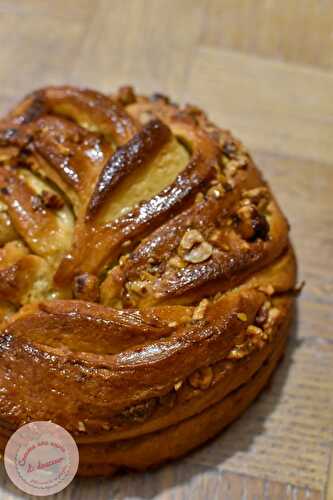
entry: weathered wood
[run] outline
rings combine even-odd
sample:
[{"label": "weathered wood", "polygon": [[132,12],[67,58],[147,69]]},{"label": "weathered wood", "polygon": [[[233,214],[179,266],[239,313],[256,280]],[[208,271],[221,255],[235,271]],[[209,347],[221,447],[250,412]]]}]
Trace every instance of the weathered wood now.
[{"label": "weathered wood", "polygon": [[276,0],[208,0],[208,12],[206,29],[203,34],[203,42],[213,46],[235,49],[244,52],[292,62],[309,64],[326,68],[333,68],[333,46],[332,29],[333,3],[329,0],[306,0],[302,3],[297,0],[290,0],[283,2]]},{"label": "weathered wood", "polygon": [[255,56],[250,56],[225,50],[202,47],[197,50],[193,61],[189,80],[190,98],[206,109],[210,109],[213,117],[239,134],[249,146],[263,151],[319,160],[331,163],[333,155],[333,120],[333,74],[310,68],[261,59]]}]

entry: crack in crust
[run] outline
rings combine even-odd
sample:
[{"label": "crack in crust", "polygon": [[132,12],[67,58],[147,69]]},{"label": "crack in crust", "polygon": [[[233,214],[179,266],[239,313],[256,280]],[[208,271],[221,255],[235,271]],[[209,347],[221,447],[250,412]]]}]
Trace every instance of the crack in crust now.
[{"label": "crack in crust", "polygon": [[[68,429],[79,443],[83,474],[111,473],[119,466],[144,468],[179,455],[206,440],[240,413],[255,397],[282,354],[286,338],[285,327],[291,315],[296,275],[295,258],[288,237],[289,226],[275,199],[244,146],[227,131],[216,127],[197,106],[180,108],[158,93],[150,98],[138,95],[128,86],[109,96],[90,90],[64,86],[41,89],[28,96],[0,122],[0,414],[0,443],[4,444],[14,428],[32,420],[52,420]],[[212,433],[201,433],[197,440],[191,437],[195,422],[212,422]],[[187,438],[176,444],[177,430],[183,429]],[[221,407],[221,422],[217,423],[212,410]],[[237,410],[233,407],[239,393],[243,399]],[[152,454],[149,438],[159,446]]]}]

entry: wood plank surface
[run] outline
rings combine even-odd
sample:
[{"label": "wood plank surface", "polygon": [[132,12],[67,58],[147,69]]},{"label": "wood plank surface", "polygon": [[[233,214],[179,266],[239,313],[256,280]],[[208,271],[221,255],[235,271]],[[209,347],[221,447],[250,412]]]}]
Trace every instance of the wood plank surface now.
[{"label": "wood plank surface", "polygon": [[[291,223],[291,233],[299,261],[299,279],[307,283],[299,300],[288,350],[270,385],[246,413],[215,440],[178,462],[144,474],[131,474],[103,480],[76,480],[56,499],[219,500],[258,499],[273,500],[333,499],[333,262],[333,4],[331,0],[182,0],[75,0],[69,1],[19,0],[0,0],[0,107],[4,111],[25,93],[45,84],[68,82],[91,86],[108,92],[121,84],[132,83],[142,92],[169,92],[175,99],[200,105],[221,125],[234,131],[250,148],[255,159],[269,181]],[[1,467],[0,472],[0,499],[10,500],[24,497],[10,482]]]},{"label": "wood plank surface", "polygon": [[309,64],[329,69],[333,68],[333,45],[332,28],[333,4],[331,0],[281,0],[226,0],[220,1],[208,0],[208,9],[207,22],[203,37],[204,43],[217,47],[234,49],[251,54],[255,53],[262,56],[291,62]]}]

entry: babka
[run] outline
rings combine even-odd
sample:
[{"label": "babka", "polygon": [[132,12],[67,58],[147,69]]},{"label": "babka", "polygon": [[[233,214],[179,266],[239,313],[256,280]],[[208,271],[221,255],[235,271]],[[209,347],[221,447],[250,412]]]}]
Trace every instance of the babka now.
[{"label": "babka", "polygon": [[197,106],[180,107],[159,93],[149,97],[137,95],[130,86],[109,95],[90,90],[64,86],[44,88],[32,93],[0,121],[0,446],[3,450],[11,434],[23,424],[33,421],[54,421],[70,432],[78,445],[80,457],[79,475],[109,475],[120,469],[143,470],[183,455],[212,437],[242,413],[266,385],[285,348],[295,293],[296,263],[288,235],[289,226],[272,193],[244,146],[225,129],[217,128]]}]

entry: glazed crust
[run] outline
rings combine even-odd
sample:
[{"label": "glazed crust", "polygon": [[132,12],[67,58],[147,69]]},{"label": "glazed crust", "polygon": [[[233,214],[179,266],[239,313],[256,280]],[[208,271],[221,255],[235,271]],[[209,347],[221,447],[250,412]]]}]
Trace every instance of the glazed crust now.
[{"label": "glazed crust", "polygon": [[195,106],[178,107],[163,96],[142,97],[127,87],[112,95],[70,87],[49,87],[32,93],[0,122],[0,290],[1,310],[0,363],[0,441],[3,447],[13,431],[23,424],[35,420],[50,420],[64,427],[74,436],[80,451],[80,473],[84,475],[108,475],[122,468],[144,469],[182,455],[212,437],[245,410],[266,383],[283,353],[295,295],[296,261],[288,236],[289,226],[269,188],[242,144],[227,131],[217,127]]}]

